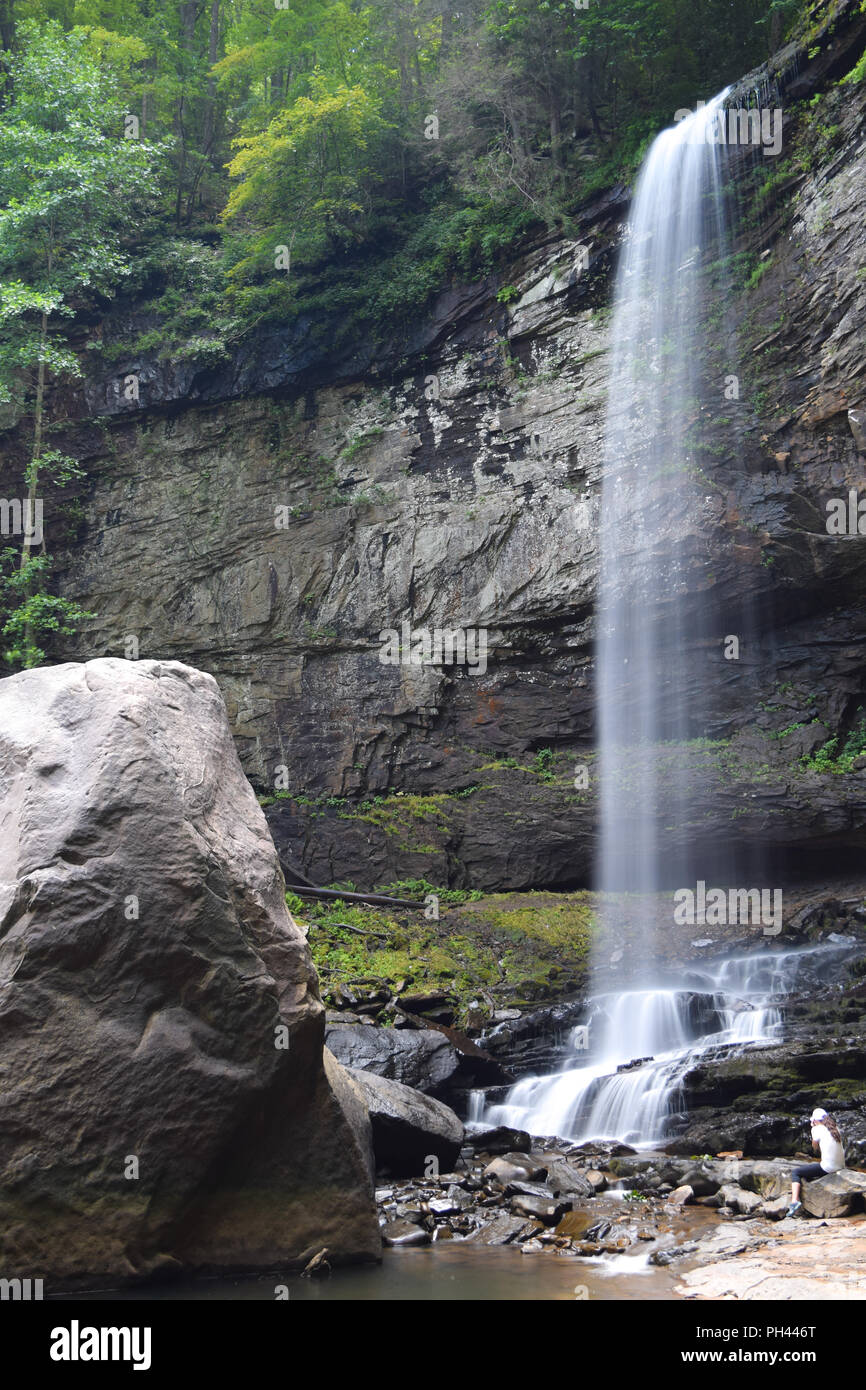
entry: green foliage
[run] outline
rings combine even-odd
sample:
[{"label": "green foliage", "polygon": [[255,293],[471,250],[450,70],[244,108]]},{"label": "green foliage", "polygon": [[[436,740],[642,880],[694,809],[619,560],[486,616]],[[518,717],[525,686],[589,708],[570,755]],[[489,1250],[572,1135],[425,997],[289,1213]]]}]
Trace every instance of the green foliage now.
[{"label": "green foliage", "polygon": [[840,739],[838,735],[832,737],[811,756],[805,756],[799,760],[804,770],[837,775],[847,774],[854,770],[854,761],[866,752],[866,712],[862,708],[857,711],[859,718],[852,727],[840,749]]},{"label": "green foliage", "polygon": [[19,552],[12,547],[5,547],[0,553],[0,633],[4,639],[3,660],[15,670],[39,666],[45,660],[45,651],[39,643],[52,636],[72,636],[81,622],[95,615],[74,602],[45,592],[43,586],[50,572],[51,559],[44,555],[33,557],[21,568]]},{"label": "green foliage", "polygon": [[435,886],[425,879],[403,879],[377,888],[376,892],[390,896],[407,898],[416,897],[421,900],[430,893],[436,895],[442,903],[453,905],[482,900],[483,894],[477,890],[449,889]]},{"label": "green foliage", "polygon": [[546,782],[550,782],[554,780],[554,774],[553,767],[555,755],[553,751],[549,748],[542,748],[537,752],[531,769],[536,772],[541,780]]},{"label": "green foliage", "polygon": [[[159,191],[153,167],[160,152],[144,143],[122,138],[121,74],[141,49],[111,43],[83,28],[67,33],[52,19],[39,24],[29,21],[18,27],[18,46],[9,65],[13,98],[0,113],[0,400],[33,407],[33,442],[23,479],[31,502],[40,501],[39,486],[65,486],[82,475],[76,461],[44,445],[46,388],[49,379],[81,376],[82,368],[63,331],[80,308],[106,298],[129,271],[130,261],[122,240]],[[26,532],[14,574],[13,550],[5,550],[2,578],[3,635],[10,644],[3,656],[14,665],[34,666],[46,657],[41,642],[51,634],[70,636],[87,612],[47,592],[49,557],[31,555],[31,537]]]}]

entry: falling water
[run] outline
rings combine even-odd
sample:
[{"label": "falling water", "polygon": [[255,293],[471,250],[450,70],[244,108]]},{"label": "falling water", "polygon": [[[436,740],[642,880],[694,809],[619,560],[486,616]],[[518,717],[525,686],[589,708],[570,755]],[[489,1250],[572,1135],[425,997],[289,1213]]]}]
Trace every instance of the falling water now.
[{"label": "falling water", "polygon": [[[718,713],[722,635],[738,629],[720,625],[707,546],[707,510],[714,484],[704,469],[715,448],[713,418],[723,397],[725,347],[730,341],[730,305],[723,288],[726,243],[723,186],[724,147],[707,137],[727,97],[727,90],[655,139],[638,178],[616,288],[601,516],[598,677],[601,850],[596,886],[601,890],[602,944],[622,907],[621,893],[640,893],[648,906],[657,904],[662,890],[700,878],[700,836],[706,788],[689,770],[689,741],[705,735]],[[781,1028],[780,1004],[799,968],[801,952],[732,957],[702,975],[685,966],[677,983],[660,987],[655,912],[648,907],[641,921],[640,946],[627,962],[635,987],[617,994],[597,993],[586,1052],[586,1029],[577,1030],[568,1063],[557,1075],[519,1080],[502,1105],[473,1109],[472,1118],[578,1139],[613,1137],[642,1145],[667,1138],[682,1103],[682,1079],[698,1058],[711,1051],[772,1042]]]},{"label": "falling water", "polygon": [[[599,603],[598,683],[601,813],[601,854],[597,886],[604,892],[657,891],[661,886],[665,827],[681,830],[679,881],[689,882],[691,867],[684,859],[688,828],[695,820],[686,767],[674,750],[704,732],[708,680],[695,681],[696,668],[707,660],[707,639],[719,637],[706,596],[708,560],[701,538],[701,515],[709,488],[698,447],[708,423],[702,404],[721,312],[707,263],[722,259],[725,245],[720,145],[706,140],[726,95],[726,91],[654,140],[639,176],[616,286],[601,514],[601,569]],[[714,400],[720,401],[723,383],[716,379]]]},{"label": "falling water", "polygon": [[[682,1083],[688,1071],[714,1051],[718,1057],[780,1039],[783,998],[797,988],[804,967],[814,974],[832,966],[852,943],[795,950],[746,954],[687,968],[681,985],[600,995],[590,1000],[591,1026],[574,1029],[563,1069],[550,1076],[524,1078],[511,1088],[504,1102],[481,1109],[476,1099],[469,1119],[582,1141],[592,1138],[616,1138],[638,1146],[656,1144],[670,1137],[682,1108]],[[585,1046],[588,1034],[591,1044],[589,1066]]]}]

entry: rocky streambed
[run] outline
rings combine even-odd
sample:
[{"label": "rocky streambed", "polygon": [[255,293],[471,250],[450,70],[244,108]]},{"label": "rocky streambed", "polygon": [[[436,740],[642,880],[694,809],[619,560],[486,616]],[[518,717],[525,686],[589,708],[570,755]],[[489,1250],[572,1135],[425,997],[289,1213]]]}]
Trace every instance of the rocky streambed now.
[{"label": "rocky streambed", "polygon": [[[811,1277],[805,1265],[819,1257],[823,1265],[823,1297],[866,1297],[866,1282],[857,1273],[857,1261],[866,1249],[866,1172],[846,1170],[804,1188],[804,1208],[813,1220],[786,1217],[793,1161],[744,1160],[739,1154],[685,1158],[664,1153],[640,1154],[620,1143],[568,1145],[554,1138],[533,1139],[526,1133],[500,1128],[469,1135],[453,1171],[384,1184],[375,1192],[384,1244],[393,1248],[420,1247],[448,1242],[510,1248],[527,1255],[542,1253],[605,1265],[625,1274],[649,1267],[674,1266],[681,1281],[675,1292],[684,1297],[750,1297],[749,1289],[771,1281],[775,1297],[812,1296],[778,1287],[789,1247],[797,1252],[798,1277]],[[728,1268],[728,1262],[747,1256],[748,1280]]]}]

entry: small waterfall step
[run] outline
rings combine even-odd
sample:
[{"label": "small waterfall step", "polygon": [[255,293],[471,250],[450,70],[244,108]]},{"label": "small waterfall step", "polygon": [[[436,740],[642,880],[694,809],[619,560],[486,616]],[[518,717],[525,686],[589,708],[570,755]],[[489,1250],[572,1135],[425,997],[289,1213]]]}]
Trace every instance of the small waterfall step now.
[{"label": "small waterfall step", "polygon": [[617,1140],[639,1148],[656,1146],[669,1138],[682,1111],[682,1079],[701,1060],[778,1042],[782,1038],[784,998],[796,991],[804,977],[810,981],[831,970],[853,947],[844,942],[792,950],[742,954],[685,968],[680,986],[662,985],[591,997],[588,1023],[574,1027],[562,1067],[552,1075],[523,1077],[499,1103],[487,1104],[481,1091],[472,1098],[467,1122],[490,1127],[501,1125],[539,1135],[554,1135],[577,1142],[606,1139]]}]

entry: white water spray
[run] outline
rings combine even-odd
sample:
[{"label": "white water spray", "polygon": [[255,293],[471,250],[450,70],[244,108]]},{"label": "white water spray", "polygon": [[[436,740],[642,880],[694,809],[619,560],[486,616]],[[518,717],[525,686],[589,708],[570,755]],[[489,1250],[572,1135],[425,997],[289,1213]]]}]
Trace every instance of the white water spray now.
[{"label": "white water spray", "polygon": [[[849,944],[734,956],[714,963],[689,967],[684,985],[597,996],[589,1001],[593,1011],[589,1028],[592,1062],[585,1066],[586,1052],[574,1045],[561,1071],[551,1076],[524,1078],[511,1088],[504,1103],[487,1107],[482,1116],[477,1109],[470,1117],[487,1125],[507,1125],[542,1135],[556,1135],[579,1142],[597,1138],[617,1139],[639,1147],[656,1144],[668,1138],[682,1103],[681,1084],[687,1072],[710,1054],[738,1053],[752,1045],[778,1042],[782,1024],[781,1006],[786,995],[796,990],[803,967],[819,970],[823,964],[832,965]],[[583,1043],[583,1031],[574,1029],[573,1044]]]}]

